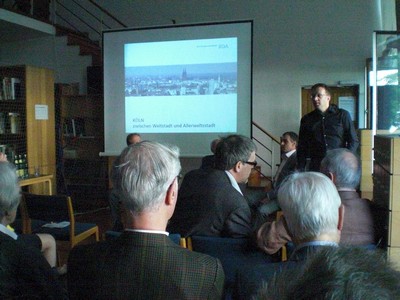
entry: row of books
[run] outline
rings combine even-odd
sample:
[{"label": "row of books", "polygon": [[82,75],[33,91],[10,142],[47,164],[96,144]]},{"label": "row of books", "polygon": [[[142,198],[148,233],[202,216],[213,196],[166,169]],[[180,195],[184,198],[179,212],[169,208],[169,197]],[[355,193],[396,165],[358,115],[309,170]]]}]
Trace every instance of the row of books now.
[{"label": "row of books", "polygon": [[77,117],[75,118],[66,118],[64,121],[64,135],[67,136],[75,136],[73,137],[80,136],[85,136],[85,120],[82,118]]},{"label": "row of books", "polygon": [[21,97],[21,81],[19,78],[9,77],[3,77],[2,79],[1,77],[0,88],[0,100],[14,100],[20,97]]}]

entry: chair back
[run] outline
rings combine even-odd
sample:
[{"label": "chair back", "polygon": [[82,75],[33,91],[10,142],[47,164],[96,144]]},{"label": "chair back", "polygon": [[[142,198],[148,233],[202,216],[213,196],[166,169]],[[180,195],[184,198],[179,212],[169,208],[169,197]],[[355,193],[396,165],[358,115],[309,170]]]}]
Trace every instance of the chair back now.
[{"label": "chair back", "polygon": [[54,236],[56,240],[69,241],[71,247],[90,236],[95,235],[97,241],[99,240],[98,235],[98,228],[96,224],[88,223],[76,223],[73,208],[72,200],[69,196],[63,195],[39,195],[27,193],[23,193],[23,200],[24,204],[21,207],[21,216],[30,220],[40,220],[49,223],[69,222],[69,225],[61,228],[54,228],[40,227],[30,231],[33,233],[48,233]]},{"label": "chair back", "polygon": [[187,239],[188,248],[194,251],[204,253],[219,259],[224,270],[225,276],[225,289],[228,295],[232,291],[237,271],[242,267],[249,264],[262,264],[271,262],[271,257],[255,249],[255,246],[249,244],[249,239],[245,238],[206,237],[205,236],[192,236]]}]

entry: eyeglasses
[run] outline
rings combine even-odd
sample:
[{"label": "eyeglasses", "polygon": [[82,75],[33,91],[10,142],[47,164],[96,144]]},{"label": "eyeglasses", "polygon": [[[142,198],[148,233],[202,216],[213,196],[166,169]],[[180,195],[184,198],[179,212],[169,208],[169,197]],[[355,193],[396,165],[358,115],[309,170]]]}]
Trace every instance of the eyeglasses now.
[{"label": "eyeglasses", "polygon": [[312,99],[314,99],[316,97],[321,99],[323,96],[329,96],[326,94],[313,94],[309,97]]},{"label": "eyeglasses", "polygon": [[245,163],[253,166],[253,167],[257,166],[257,161],[252,162],[248,161],[243,161],[243,163]]}]

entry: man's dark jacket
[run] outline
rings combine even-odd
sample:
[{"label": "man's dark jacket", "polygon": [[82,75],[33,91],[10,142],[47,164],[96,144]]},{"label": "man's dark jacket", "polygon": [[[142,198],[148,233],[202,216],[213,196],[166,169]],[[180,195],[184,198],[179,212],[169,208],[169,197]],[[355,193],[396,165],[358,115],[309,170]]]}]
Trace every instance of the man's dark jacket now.
[{"label": "man's dark jacket", "polygon": [[212,169],[199,169],[193,170],[186,174],[178,193],[178,199],[175,211],[167,228],[170,233],[179,233],[184,236],[198,235],[207,236],[230,237],[234,238],[247,237],[253,232],[253,216],[246,198],[232,186],[228,176],[224,171]]}]

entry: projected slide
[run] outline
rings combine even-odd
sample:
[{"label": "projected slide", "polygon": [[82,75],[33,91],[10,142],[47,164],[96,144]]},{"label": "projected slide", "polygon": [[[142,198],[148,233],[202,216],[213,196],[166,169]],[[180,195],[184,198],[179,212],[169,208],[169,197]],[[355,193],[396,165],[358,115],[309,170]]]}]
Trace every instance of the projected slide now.
[{"label": "projected slide", "polygon": [[202,39],[175,41],[138,43],[124,44],[125,92],[125,132],[158,133],[174,133],[237,132],[237,91],[238,87],[237,76],[237,38],[220,38],[216,39]]}]

